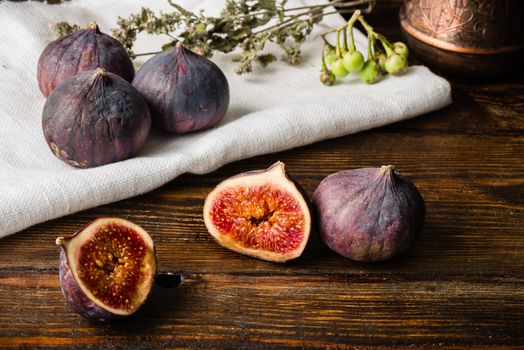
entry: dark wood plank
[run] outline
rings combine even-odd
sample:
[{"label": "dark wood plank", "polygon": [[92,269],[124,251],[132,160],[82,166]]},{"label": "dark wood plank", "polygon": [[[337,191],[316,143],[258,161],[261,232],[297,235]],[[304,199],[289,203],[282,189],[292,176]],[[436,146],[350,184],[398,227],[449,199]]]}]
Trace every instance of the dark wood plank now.
[{"label": "dark wood plank", "polygon": [[[18,345],[37,345],[46,337],[50,337],[51,345],[87,345],[104,341],[105,337],[110,337],[111,341],[128,342],[147,341],[147,346],[154,347],[169,345],[195,346],[201,348],[229,346],[250,349],[263,348],[268,345],[291,346],[327,346],[335,342],[341,345],[454,345],[492,344],[501,345],[514,343],[516,334],[520,334],[519,340],[524,341],[521,311],[524,306],[524,277],[493,278],[489,280],[465,279],[459,281],[436,278],[361,277],[357,275],[315,276],[295,274],[288,276],[261,276],[245,274],[201,274],[187,275],[184,283],[175,290],[157,290],[149,303],[132,318],[117,325],[98,326],[75,316],[64,303],[55,303],[61,299],[56,275],[52,273],[33,272],[19,277],[0,277],[0,292],[12,294],[11,300],[0,300],[0,308],[8,307],[13,301],[18,305],[19,323],[13,329],[10,315],[0,315],[0,347],[12,343],[11,332],[18,333]],[[35,328],[33,322],[42,322],[41,327]],[[404,325],[399,327],[399,317]]]},{"label": "dark wood plank", "polygon": [[219,181],[237,172],[267,166],[277,159],[283,160],[308,193],[312,193],[322,178],[330,173],[344,169],[394,163],[415,181],[426,199],[428,210],[425,232],[415,248],[404,256],[386,263],[369,265],[353,263],[337,257],[316,240],[312,241],[298,268],[308,271],[312,266],[319,272],[328,274],[341,269],[388,272],[396,274],[429,273],[479,274],[519,273],[524,270],[524,240],[521,234],[524,215],[522,195],[524,166],[520,160],[524,150],[524,140],[516,136],[482,137],[471,137],[467,135],[402,135],[372,131],[269,156],[261,157],[229,165],[211,175],[201,176],[187,175],[158,190],[146,195],[88,211],[34,227],[28,231],[0,241],[0,255],[7,255],[16,250],[38,259],[5,261],[3,267],[30,268],[41,262],[43,268],[56,265],[57,248],[52,245],[56,236],[74,233],[79,227],[100,215],[113,215],[126,217],[144,226],[157,240],[159,259],[165,260],[164,268],[203,273],[242,272],[247,267],[272,273],[281,273],[289,267],[261,262],[226,251],[215,244],[203,226],[202,205],[206,195]]}]

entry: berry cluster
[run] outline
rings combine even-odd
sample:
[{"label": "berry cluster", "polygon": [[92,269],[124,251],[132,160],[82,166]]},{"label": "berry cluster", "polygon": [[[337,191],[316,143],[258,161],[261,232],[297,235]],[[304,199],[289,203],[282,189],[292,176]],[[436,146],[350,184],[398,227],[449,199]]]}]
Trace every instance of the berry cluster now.
[{"label": "berry cluster", "polygon": [[[322,33],[322,37],[324,41],[324,46],[322,58],[322,66],[320,78],[321,82],[327,85],[332,85],[337,78],[342,78],[351,73],[358,73],[362,81],[368,84],[372,84],[378,82],[384,75],[388,73],[396,75],[403,73],[406,69],[408,65],[408,47],[402,42],[391,43],[382,34],[375,32],[371,26],[366,22],[359,10],[356,10],[351,17],[343,26]],[[353,27],[357,21],[361,23],[367,33],[368,39],[368,45],[367,60],[365,60],[363,54],[355,48],[353,32]],[[326,38],[327,34],[336,32],[336,44],[332,45]]]}]

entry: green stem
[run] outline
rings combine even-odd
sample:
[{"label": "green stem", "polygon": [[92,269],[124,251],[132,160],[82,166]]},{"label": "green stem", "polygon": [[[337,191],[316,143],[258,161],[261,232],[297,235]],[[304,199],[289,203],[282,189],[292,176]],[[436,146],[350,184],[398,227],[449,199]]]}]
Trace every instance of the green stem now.
[{"label": "green stem", "polygon": [[351,53],[355,51],[355,45],[354,41],[353,28],[354,24],[360,16],[361,15],[361,11],[360,10],[356,10],[353,14],[351,18],[349,20],[346,25],[349,29],[350,43],[350,51]]},{"label": "green stem", "polygon": [[325,31],[320,34],[320,35],[324,37],[326,35],[330,33],[336,32],[336,31],[340,29],[341,28],[332,28],[334,29],[330,29]]},{"label": "green stem", "polygon": [[373,34],[374,33],[368,33],[368,55],[367,59],[370,60],[373,58],[372,47],[373,46],[375,42],[375,38]]},{"label": "green stem", "polygon": [[376,35],[384,48],[386,52],[387,56],[389,56],[395,53],[393,47],[393,46],[387,39],[387,38],[380,34]]},{"label": "green stem", "polygon": [[376,42],[376,40],[379,34],[378,33],[374,31],[373,27],[371,27],[363,17],[364,16],[358,16],[358,19],[366,31],[368,35],[368,60],[373,59],[374,54],[373,54],[372,50],[375,46]]},{"label": "green stem", "polygon": [[[355,10],[352,16],[348,22],[340,27],[331,29],[325,31],[320,34],[324,41],[328,40],[324,37],[330,33],[345,30],[345,28],[349,28],[350,32],[350,52],[356,51],[355,50],[353,31],[353,26],[354,24],[362,13],[360,10]],[[347,40],[346,33],[344,33],[344,48],[347,52]],[[344,11],[337,11],[333,12],[329,12],[324,14],[324,16],[329,14],[336,13],[344,13]]]},{"label": "green stem", "polygon": [[343,38],[342,49],[342,53],[344,53],[348,51],[347,35],[347,31],[345,27],[343,30]]},{"label": "green stem", "polygon": [[325,45],[330,47],[332,48],[336,48],[324,37],[326,36],[321,36],[322,40],[323,40]]},{"label": "green stem", "polygon": [[330,45],[329,43],[325,43],[324,46],[324,50],[322,51],[324,51],[322,55],[322,65],[321,69],[323,70],[327,70],[327,65],[325,61],[325,56],[326,50],[328,46],[329,45]]},{"label": "green stem", "polygon": [[340,30],[337,30],[336,33],[336,54],[337,58],[340,58],[341,56],[340,39]]},{"label": "green stem", "polygon": [[363,17],[364,16],[359,16],[358,19],[359,21],[362,25],[368,34],[371,33],[375,35],[378,34],[374,31],[373,27],[371,27]]}]

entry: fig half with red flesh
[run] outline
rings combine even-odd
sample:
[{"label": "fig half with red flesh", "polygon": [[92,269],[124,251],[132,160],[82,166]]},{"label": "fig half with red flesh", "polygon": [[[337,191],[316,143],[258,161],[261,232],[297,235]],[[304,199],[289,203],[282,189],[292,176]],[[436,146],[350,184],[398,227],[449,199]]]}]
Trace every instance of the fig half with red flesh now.
[{"label": "fig half with red flesh", "polygon": [[87,318],[103,321],[131,315],[144,303],[151,291],[156,273],[156,260],[154,244],[148,233],[136,224],[120,218],[99,218],[86,226],[74,235],[70,237],[57,237],[56,244],[62,247],[60,257],[60,279],[62,291],[66,300],[81,315]]},{"label": "fig half with red flesh", "polygon": [[254,171],[240,174],[223,181],[207,196],[204,207],[204,220],[209,233],[223,246],[236,252],[269,261],[278,262],[284,262],[300,257],[307,243],[311,228],[311,217],[307,201],[303,195],[301,190],[289,177],[286,172],[284,163],[278,162],[266,170]]}]

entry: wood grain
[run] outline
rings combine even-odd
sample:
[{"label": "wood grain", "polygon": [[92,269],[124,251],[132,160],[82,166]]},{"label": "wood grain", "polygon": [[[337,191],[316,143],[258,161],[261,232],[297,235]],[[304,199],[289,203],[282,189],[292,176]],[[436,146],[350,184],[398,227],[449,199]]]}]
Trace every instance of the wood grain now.
[{"label": "wood grain", "polygon": [[[292,150],[232,163],[208,175],[184,175],[163,187],[145,195],[89,210],[45,223],[0,240],[0,348],[159,348],[229,348],[233,349],[308,348],[350,349],[385,348],[463,349],[524,348],[524,81],[522,74],[504,82],[469,82],[452,79],[454,104],[445,109],[393,125]],[[418,185],[427,203],[427,219],[423,235],[412,250],[388,262],[369,264],[351,262],[332,252],[314,235],[301,258],[285,265],[263,262],[227,251],[214,242],[204,227],[201,212],[205,196],[220,181],[241,171],[267,167],[277,160],[285,161],[289,171],[310,195],[325,175],[345,169],[393,164]],[[157,288],[147,304],[133,317],[119,324],[103,325],[81,319],[65,304],[58,282],[56,237],[73,233],[84,224],[102,215],[119,216],[135,221],[150,232],[156,242],[160,270],[178,272],[184,281],[176,288]],[[369,22],[396,40],[399,34],[397,17],[399,1],[381,2]]]}]

